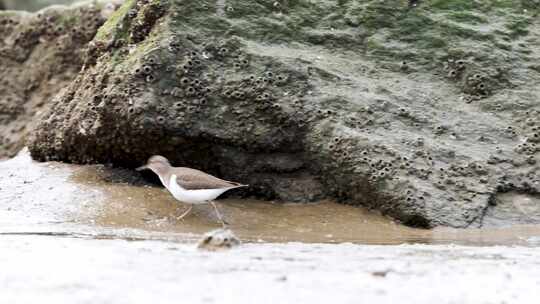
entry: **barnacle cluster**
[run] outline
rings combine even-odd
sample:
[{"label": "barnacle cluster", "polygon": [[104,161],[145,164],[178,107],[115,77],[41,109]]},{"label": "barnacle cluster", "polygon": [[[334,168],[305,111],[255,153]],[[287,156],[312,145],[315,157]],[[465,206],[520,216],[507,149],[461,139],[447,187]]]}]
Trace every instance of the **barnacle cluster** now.
[{"label": "barnacle cluster", "polygon": [[446,73],[446,77],[452,81],[457,83],[461,86],[463,91],[469,95],[464,99],[468,102],[486,97],[491,94],[493,89],[492,87],[495,86],[495,82],[490,79],[486,74],[481,72],[483,67],[463,59],[456,60],[451,59],[446,62],[444,69]]}]

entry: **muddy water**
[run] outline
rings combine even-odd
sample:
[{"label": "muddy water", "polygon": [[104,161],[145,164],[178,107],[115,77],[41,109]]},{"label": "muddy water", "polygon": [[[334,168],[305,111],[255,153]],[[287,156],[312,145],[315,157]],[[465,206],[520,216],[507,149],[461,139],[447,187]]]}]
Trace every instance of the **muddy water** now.
[{"label": "muddy water", "polygon": [[[370,244],[433,243],[453,243],[483,245],[488,244],[526,244],[528,239],[540,235],[540,226],[522,226],[497,229],[493,228],[468,230],[448,229],[422,230],[410,228],[396,223],[389,219],[366,209],[340,204],[330,201],[308,204],[282,203],[243,199],[226,199],[218,201],[218,206],[231,228],[242,240],[272,242],[296,242],[327,243],[348,242]],[[118,185],[101,182],[96,178],[94,170],[90,168],[80,172],[72,179],[81,184],[91,183],[106,189],[107,197],[103,206],[103,211],[95,219],[97,224],[108,227],[135,228],[150,231],[202,234],[206,231],[220,227],[218,220],[210,205],[195,206],[191,214],[181,221],[175,218],[189,207],[174,200],[163,188],[148,186],[140,186]]]},{"label": "muddy water", "polygon": [[[310,204],[301,204],[261,201],[250,199],[218,199],[218,207],[234,232],[243,240],[271,242],[351,242],[386,244],[393,244],[428,238],[427,231],[417,230],[398,225],[386,218],[369,211],[328,201]],[[166,190],[159,186],[139,185],[106,182],[104,176],[110,175],[106,168],[83,167],[70,177],[71,181],[84,186],[102,189],[105,195],[101,211],[92,219],[97,225],[120,228],[135,228],[148,231],[201,234],[221,226],[211,206],[207,205],[194,206],[193,212],[182,220],[175,219],[189,206],[175,201]]]},{"label": "muddy water", "polygon": [[[52,163],[39,164],[32,161],[27,153],[21,153],[18,157],[0,163],[0,230],[2,234],[32,232],[60,232],[74,235],[99,234],[103,237],[127,237],[139,239],[172,239],[179,241],[194,239],[205,232],[221,227],[210,205],[195,206],[193,212],[182,220],[175,219],[187,206],[176,201],[161,187],[149,183],[136,172],[109,168],[102,166],[81,166]],[[328,200],[312,204],[293,204],[241,199],[219,199],[218,206],[234,232],[244,241],[255,242],[353,243],[372,244],[428,243],[447,244],[451,243],[474,245],[540,245],[540,226],[524,226],[496,229],[453,230],[449,229],[422,230],[409,228],[395,223],[389,219],[361,208],[343,205]]]}]

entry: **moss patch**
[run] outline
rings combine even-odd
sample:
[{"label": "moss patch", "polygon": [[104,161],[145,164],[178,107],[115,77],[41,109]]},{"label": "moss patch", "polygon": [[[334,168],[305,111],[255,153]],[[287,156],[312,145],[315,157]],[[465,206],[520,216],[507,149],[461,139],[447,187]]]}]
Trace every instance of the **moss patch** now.
[{"label": "moss patch", "polygon": [[[98,31],[95,37],[96,40],[104,41],[112,38],[113,34],[118,31],[118,26],[122,21],[124,17],[130,9],[134,7],[136,0],[126,0],[122,6],[115,12],[113,14],[107,21]],[[128,29],[123,29],[122,32],[126,31]]]}]

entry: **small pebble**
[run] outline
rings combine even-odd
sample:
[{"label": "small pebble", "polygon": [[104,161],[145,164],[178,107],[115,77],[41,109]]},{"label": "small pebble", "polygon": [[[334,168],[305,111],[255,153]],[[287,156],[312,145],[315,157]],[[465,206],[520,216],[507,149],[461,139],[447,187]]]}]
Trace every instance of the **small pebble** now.
[{"label": "small pebble", "polygon": [[216,251],[228,249],[235,247],[241,244],[241,241],[233,233],[230,229],[218,229],[206,233],[200,241],[197,247],[198,249],[210,251]]}]

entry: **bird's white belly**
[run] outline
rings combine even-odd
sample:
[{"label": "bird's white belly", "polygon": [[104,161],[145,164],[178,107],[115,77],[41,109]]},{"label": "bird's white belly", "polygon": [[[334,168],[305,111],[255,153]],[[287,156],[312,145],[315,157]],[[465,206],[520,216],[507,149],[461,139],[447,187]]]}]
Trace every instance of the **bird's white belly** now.
[{"label": "bird's white belly", "polygon": [[176,181],[177,178],[176,175],[172,175],[169,182],[169,186],[167,188],[174,198],[182,202],[193,204],[201,204],[216,199],[220,195],[230,188],[215,189],[211,189],[189,190],[185,189],[179,185]]}]

